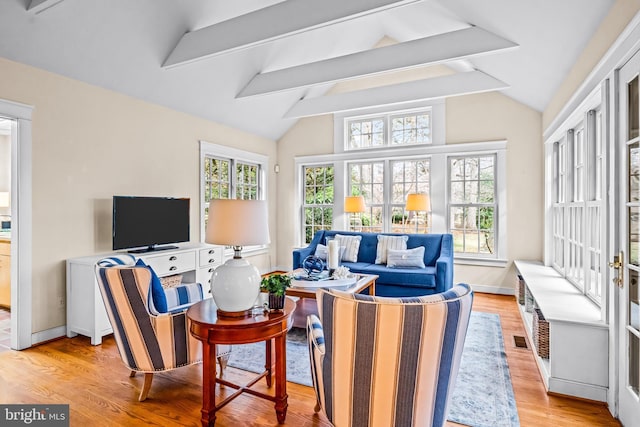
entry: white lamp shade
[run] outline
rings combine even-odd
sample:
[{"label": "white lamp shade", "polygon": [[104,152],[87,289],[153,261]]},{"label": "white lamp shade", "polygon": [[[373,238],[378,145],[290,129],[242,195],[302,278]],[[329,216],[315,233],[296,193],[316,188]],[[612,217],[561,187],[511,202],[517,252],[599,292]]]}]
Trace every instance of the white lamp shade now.
[{"label": "white lamp shade", "polygon": [[411,193],[407,195],[405,210],[410,211],[429,211],[430,206],[430,202],[429,195],[425,193]]},{"label": "white lamp shade", "polygon": [[210,202],[208,220],[205,238],[207,243],[236,247],[236,255],[214,270],[211,280],[211,293],[217,307],[219,315],[225,315],[234,316],[241,315],[252,308],[260,292],[260,282],[261,278],[258,269],[240,256],[239,247],[251,245],[270,244],[268,221],[268,213],[266,201],[251,200],[215,199]]},{"label": "white lamp shade", "polygon": [[363,196],[346,196],[345,199],[344,208],[344,212],[349,213],[361,213],[366,211],[365,201]]},{"label": "white lamp shade", "polygon": [[9,207],[10,205],[10,196],[9,192],[0,192],[0,207]]},{"label": "white lamp shade", "polygon": [[267,205],[266,201],[256,200],[215,199],[210,202],[205,240],[207,243],[230,246],[242,246],[266,244],[270,243]]}]

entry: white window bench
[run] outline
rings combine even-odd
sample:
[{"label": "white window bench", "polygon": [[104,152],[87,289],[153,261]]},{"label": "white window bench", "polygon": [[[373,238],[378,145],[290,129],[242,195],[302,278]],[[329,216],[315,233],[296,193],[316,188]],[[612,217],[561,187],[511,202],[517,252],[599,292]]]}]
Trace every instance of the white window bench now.
[{"label": "white window bench", "polygon": [[540,310],[549,325],[549,358],[541,358],[533,348],[536,361],[547,391],[567,395],[598,401],[606,402],[608,387],[608,325],[601,319],[601,309],[552,268],[535,261],[515,260],[515,266],[518,274],[523,278],[529,300],[525,305],[520,305],[520,310],[530,342],[533,347],[533,313],[526,310],[531,306]]}]

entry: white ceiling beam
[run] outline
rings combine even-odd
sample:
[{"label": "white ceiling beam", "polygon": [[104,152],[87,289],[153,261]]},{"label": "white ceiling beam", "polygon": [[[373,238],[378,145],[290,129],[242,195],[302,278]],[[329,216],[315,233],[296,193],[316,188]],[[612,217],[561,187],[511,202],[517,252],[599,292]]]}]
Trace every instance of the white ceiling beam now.
[{"label": "white ceiling beam", "polygon": [[185,33],[162,66],[166,68],[257,45],[314,29],[357,18],[369,14],[417,2],[423,0],[361,0],[357,1],[333,0],[287,0],[268,7],[197,30]]},{"label": "white ceiling beam", "polygon": [[31,0],[28,7],[27,6],[27,11],[33,13],[38,14],[62,2],[64,0]]},{"label": "white ceiling beam", "polygon": [[318,84],[335,82],[348,79],[421,66],[436,64],[518,47],[517,44],[478,27],[472,27],[464,29],[347,55],[256,75],[235,98],[266,94]]},{"label": "white ceiling beam", "polygon": [[400,104],[410,102],[505,89],[509,87],[507,84],[480,71],[472,71],[445,76],[408,82],[338,94],[300,100],[285,114],[283,118],[298,118],[354,110],[364,108]]}]

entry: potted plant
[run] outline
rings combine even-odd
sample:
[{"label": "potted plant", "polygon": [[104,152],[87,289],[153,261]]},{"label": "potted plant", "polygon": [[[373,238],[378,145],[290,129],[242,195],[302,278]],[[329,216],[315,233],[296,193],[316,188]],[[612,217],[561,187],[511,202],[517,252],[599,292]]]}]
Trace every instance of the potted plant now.
[{"label": "potted plant", "polygon": [[272,274],[261,279],[261,290],[269,293],[269,309],[274,310],[282,310],[284,306],[285,290],[291,286],[292,277],[286,274]]}]

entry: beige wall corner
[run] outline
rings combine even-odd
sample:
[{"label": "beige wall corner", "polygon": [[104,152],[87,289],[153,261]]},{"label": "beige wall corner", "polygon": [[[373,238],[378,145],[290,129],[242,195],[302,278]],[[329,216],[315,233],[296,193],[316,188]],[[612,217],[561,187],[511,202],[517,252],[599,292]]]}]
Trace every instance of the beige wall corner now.
[{"label": "beige wall corner", "polygon": [[295,157],[333,153],[333,114],[300,119],[278,142],[278,162],[280,169],[277,179],[278,232],[277,233],[278,249],[276,265],[282,268],[289,268],[291,264],[292,251],[296,243],[293,224],[298,220],[298,212],[299,208],[296,204],[296,184]]},{"label": "beige wall corner", "polygon": [[543,114],[542,126],[543,132],[552,122],[603,56],[629,23],[640,10],[640,0],[617,0],[577,60],[547,106]]}]

